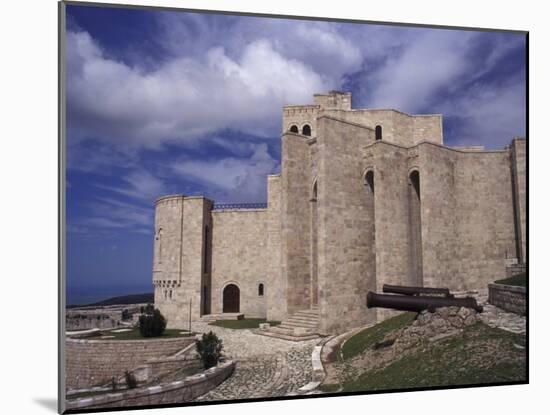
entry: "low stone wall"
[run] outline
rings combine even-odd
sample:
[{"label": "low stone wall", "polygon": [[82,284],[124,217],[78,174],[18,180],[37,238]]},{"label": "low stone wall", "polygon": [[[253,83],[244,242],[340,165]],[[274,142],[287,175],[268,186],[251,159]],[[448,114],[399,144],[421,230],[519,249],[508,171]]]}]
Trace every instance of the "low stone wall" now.
[{"label": "low stone wall", "polygon": [[87,388],[108,382],[113,377],[118,378],[123,375],[126,370],[130,371],[152,359],[158,359],[175,354],[195,341],[195,337],[180,337],[182,338],[164,339],[132,340],[95,340],[67,338],[65,343],[66,365],[66,388],[71,389]]},{"label": "low stone wall", "polygon": [[115,408],[133,406],[170,404],[188,402],[216,387],[233,373],[235,363],[231,361],[226,361],[197,375],[189,376],[182,380],[170,383],[147,387],[138,388],[121,392],[86,398],[71,400],[66,401],[66,410],[76,409]]},{"label": "low stone wall", "polygon": [[[134,372],[138,380],[148,381],[169,372],[190,367],[195,366],[200,362],[198,355],[195,353],[188,353],[181,356],[163,357],[161,358],[148,360],[146,364]],[[144,373],[140,375],[140,371]]]},{"label": "low stone wall", "polygon": [[500,284],[488,284],[488,294],[489,292],[488,302],[493,305],[507,311],[522,315],[526,315],[526,289],[527,288]]}]

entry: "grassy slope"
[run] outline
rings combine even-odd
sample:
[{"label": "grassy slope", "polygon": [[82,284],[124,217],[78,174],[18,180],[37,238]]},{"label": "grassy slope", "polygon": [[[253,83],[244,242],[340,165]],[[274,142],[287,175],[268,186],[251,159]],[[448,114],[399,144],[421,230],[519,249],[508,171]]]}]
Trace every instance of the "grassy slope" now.
[{"label": "grassy slope", "polygon": [[[104,339],[107,340],[150,340],[170,338],[184,337],[188,337],[190,335],[189,333],[179,329],[166,329],[163,334],[159,337],[142,337],[140,333],[138,328],[135,328],[130,331],[126,332],[121,332],[117,333],[112,331],[104,332],[103,335],[111,336],[115,336],[114,338]],[[192,332],[191,335],[195,335]],[[89,339],[95,339],[94,337]],[[96,339],[100,339],[99,337]]]},{"label": "grassy slope", "polygon": [[271,326],[279,325],[281,321],[266,321],[265,319],[261,319],[249,318],[250,319],[232,320],[217,320],[209,324],[212,325],[232,329],[251,329],[258,328],[260,323],[266,323],[264,322],[270,323]]},{"label": "grassy slope", "polygon": [[502,382],[526,381],[525,350],[520,348],[525,346],[525,336],[514,334],[479,323],[468,328],[461,334],[429,345],[424,349],[394,362],[382,369],[364,373],[354,380],[343,385],[343,391],[364,391],[457,385],[482,384]]},{"label": "grassy slope", "polygon": [[366,350],[373,347],[375,343],[381,341],[389,332],[407,326],[415,320],[416,313],[404,313],[387,320],[370,328],[361,331],[346,341],[342,349],[342,354],[345,361],[362,353]]},{"label": "grassy slope", "polygon": [[495,281],[496,284],[501,284],[515,286],[526,287],[527,282],[527,278],[526,273],[520,273],[508,278]]}]

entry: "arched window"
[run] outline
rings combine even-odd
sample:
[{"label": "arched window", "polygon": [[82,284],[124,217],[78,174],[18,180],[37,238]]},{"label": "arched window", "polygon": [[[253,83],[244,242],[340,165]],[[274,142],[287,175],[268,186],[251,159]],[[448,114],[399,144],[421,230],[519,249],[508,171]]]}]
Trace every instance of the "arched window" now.
[{"label": "arched window", "polygon": [[311,136],[311,127],[307,124],[303,126],[302,130],[302,134],[306,136]]},{"label": "arched window", "polygon": [[414,190],[414,193],[420,202],[420,182],[419,171],[415,170],[411,172],[409,177],[410,181],[411,184]]},{"label": "arched window", "polygon": [[292,125],[290,128],[290,132],[297,133],[299,133],[298,126],[296,125]]},{"label": "arched window", "polygon": [[365,178],[365,183],[369,188],[373,195],[374,193],[374,174],[372,170],[370,170],[366,173]]},{"label": "arched window", "polygon": [[418,170],[413,170],[409,175],[409,239],[410,259],[409,263],[410,283],[415,286],[423,286],[423,276],[422,223],[421,213],[422,209],[421,202],[421,182]]},{"label": "arched window", "polygon": [[258,296],[263,296],[264,294],[264,284],[262,283],[261,282],[258,286]]},{"label": "arched window", "polygon": [[375,139],[378,140],[382,140],[382,127],[379,125],[378,124],[375,128]]},{"label": "arched window", "polygon": [[169,293],[169,298],[172,299],[172,290],[170,290]]},{"label": "arched window", "polygon": [[317,200],[318,193],[317,180],[315,180],[312,191],[312,196],[310,201],[312,202],[316,202]]}]

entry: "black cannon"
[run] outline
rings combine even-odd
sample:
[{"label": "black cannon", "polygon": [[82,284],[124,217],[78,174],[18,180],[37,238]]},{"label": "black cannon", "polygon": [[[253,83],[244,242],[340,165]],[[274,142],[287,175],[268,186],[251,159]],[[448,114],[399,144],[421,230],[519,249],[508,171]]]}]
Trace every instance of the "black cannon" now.
[{"label": "black cannon", "polygon": [[438,295],[443,296],[449,298],[454,298],[454,295],[451,294],[448,288],[438,288],[424,287],[404,286],[400,286],[387,284],[383,284],[383,293],[390,293],[401,294],[411,296],[417,296],[422,294],[433,295]]},{"label": "black cannon", "polygon": [[405,311],[420,312],[424,310],[435,311],[436,308],[453,306],[471,308],[479,312],[483,312],[483,307],[479,306],[474,298],[470,297],[464,298],[450,298],[427,296],[409,296],[391,295],[379,294],[369,291],[367,295],[367,308],[379,307]]}]

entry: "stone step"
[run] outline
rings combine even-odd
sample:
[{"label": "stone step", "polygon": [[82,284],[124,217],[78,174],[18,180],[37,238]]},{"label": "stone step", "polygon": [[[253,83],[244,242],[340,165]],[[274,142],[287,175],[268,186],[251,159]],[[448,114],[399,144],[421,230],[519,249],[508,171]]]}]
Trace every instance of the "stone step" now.
[{"label": "stone step", "polygon": [[299,327],[314,328],[318,327],[318,322],[307,322],[297,321],[290,319],[291,320],[286,320],[281,323],[281,326],[285,325],[295,327]]},{"label": "stone step", "polygon": [[218,320],[240,320],[244,318],[244,314],[242,313],[220,313],[216,314],[210,314],[204,315],[201,317],[201,321],[208,322],[210,322]]},{"label": "stone step", "polygon": [[283,321],[289,321],[291,320],[297,323],[312,324],[316,324],[320,321],[318,320],[320,319],[316,318],[302,317],[294,315],[292,316]]},{"label": "stone step", "polygon": [[294,316],[295,316],[307,318],[319,318],[319,313],[318,313],[314,311],[298,311],[291,315]]},{"label": "stone step", "polygon": [[286,330],[295,330],[295,329],[308,331],[310,332],[314,332],[318,331],[318,327],[316,326],[308,326],[308,327],[289,324],[282,324],[276,327]]},{"label": "stone step", "polygon": [[265,336],[275,338],[291,341],[303,341],[316,339],[320,337],[316,334],[311,334],[297,335],[282,331],[280,332],[275,332],[271,330],[255,330],[254,333]]}]

